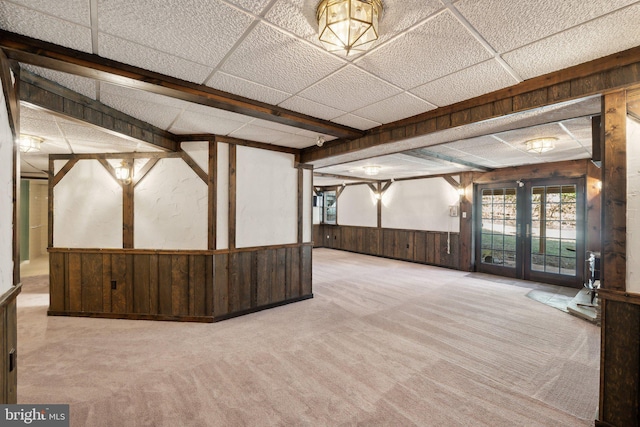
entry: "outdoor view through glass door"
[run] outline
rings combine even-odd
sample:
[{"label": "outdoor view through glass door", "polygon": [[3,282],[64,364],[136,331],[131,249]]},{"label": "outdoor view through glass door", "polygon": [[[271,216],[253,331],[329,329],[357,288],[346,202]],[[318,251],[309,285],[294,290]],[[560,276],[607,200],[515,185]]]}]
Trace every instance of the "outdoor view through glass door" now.
[{"label": "outdoor view through glass door", "polygon": [[583,282],[585,253],[584,240],[584,186],[581,180],[572,180],[560,181],[555,180],[503,185],[484,185],[478,187],[478,199],[476,205],[476,263],[478,271],[511,277],[579,287]]}]

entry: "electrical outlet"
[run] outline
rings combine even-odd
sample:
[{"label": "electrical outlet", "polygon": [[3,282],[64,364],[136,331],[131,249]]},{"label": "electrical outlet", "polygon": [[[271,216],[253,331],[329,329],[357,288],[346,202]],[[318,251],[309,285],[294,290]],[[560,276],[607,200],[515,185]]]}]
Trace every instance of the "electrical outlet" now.
[{"label": "electrical outlet", "polygon": [[467,218],[467,213],[466,212],[462,212],[462,216],[463,220],[465,218]]}]

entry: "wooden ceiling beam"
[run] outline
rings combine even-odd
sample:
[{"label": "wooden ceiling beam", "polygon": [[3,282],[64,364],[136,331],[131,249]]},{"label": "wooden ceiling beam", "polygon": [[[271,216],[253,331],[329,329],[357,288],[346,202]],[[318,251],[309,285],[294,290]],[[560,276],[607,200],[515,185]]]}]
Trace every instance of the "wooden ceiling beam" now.
[{"label": "wooden ceiling beam", "polygon": [[356,177],[343,175],[318,172],[313,171],[313,175],[317,177],[332,178],[339,179],[347,181],[347,180],[352,181],[364,182],[375,183],[379,181],[374,179],[369,179]]},{"label": "wooden ceiling beam", "polygon": [[305,163],[342,155],[382,145],[418,137],[453,128],[550,105],[594,95],[598,95],[640,83],[640,47],[635,47],[628,50],[527,80],[516,85],[474,98],[371,129],[363,137],[349,141],[339,140],[326,142],[322,147],[310,147],[302,150],[301,161]]},{"label": "wooden ceiling beam", "polygon": [[173,134],[107,106],[101,103],[27,71],[21,69],[20,78],[20,100],[25,103],[37,108],[45,110],[53,114],[67,119],[85,123],[109,133],[129,140],[142,141],[161,149],[176,152],[178,145]]},{"label": "wooden ceiling beam", "polygon": [[362,131],[292,111],[211,88],[207,86],[186,81],[101,57],[6,31],[0,29],[0,47],[8,58],[25,63],[140,90],[146,91],[232,112],[341,138],[353,139],[364,135]]}]

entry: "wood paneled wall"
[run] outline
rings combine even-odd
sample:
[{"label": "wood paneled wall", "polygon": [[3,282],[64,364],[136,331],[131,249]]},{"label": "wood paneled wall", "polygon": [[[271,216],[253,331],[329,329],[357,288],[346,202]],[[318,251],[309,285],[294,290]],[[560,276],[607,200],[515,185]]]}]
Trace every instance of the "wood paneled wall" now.
[{"label": "wood paneled wall", "polygon": [[350,226],[319,225],[314,226],[314,246],[330,248],[428,264],[459,269],[459,234],[443,232]]},{"label": "wood paneled wall", "polygon": [[139,319],[194,321],[209,322],[312,297],[311,284],[311,244],[305,244],[232,251],[184,251],[100,250],[65,249],[54,248],[50,250],[50,315],[63,315]]},{"label": "wood paneled wall", "polygon": [[17,404],[17,320],[16,299],[21,290],[21,284],[13,287],[0,298],[0,354],[2,355],[0,363],[0,403],[5,404]]}]

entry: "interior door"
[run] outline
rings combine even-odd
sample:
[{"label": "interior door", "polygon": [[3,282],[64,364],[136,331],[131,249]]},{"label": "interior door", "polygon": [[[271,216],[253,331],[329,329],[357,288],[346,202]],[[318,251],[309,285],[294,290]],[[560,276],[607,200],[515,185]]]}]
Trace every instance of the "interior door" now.
[{"label": "interior door", "polygon": [[477,187],[476,212],[476,271],[528,280],[532,280],[568,286],[581,287],[584,279],[585,248],[584,241],[584,179],[559,179],[501,184],[482,185]]}]

